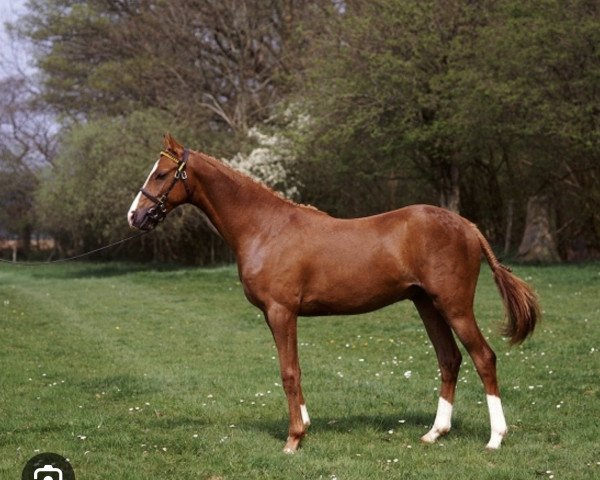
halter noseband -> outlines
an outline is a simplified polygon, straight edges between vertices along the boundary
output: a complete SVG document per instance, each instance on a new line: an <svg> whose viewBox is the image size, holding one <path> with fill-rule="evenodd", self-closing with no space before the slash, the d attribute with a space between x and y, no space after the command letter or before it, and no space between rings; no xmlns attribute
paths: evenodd
<svg viewBox="0 0 600 480"><path fill-rule="evenodd" d="M189 155L189 149L185 148L181 159L179 159L172 153L168 151L161 151L160 154L167 157L177 165L174 176L169 186L163 194L159 197L152 195L143 188L139 191L147 198L152 201L155 205L149 209L146 215L155 224L163 221L167 214L167 206L168 196L180 179L183 183L188 197L190 197L192 193L186 181L187 179L187 175L185 170Z"/></svg>

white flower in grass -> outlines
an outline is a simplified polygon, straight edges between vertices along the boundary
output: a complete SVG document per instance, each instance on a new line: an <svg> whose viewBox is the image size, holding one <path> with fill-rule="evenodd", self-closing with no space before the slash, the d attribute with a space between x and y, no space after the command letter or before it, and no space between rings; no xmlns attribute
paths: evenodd
<svg viewBox="0 0 600 480"><path fill-rule="evenodd" d="M410 370L406 370L408 371L405 371L403 375L404 375L404 377L408 379L411 378L412 374L412 371Z"/></svg>

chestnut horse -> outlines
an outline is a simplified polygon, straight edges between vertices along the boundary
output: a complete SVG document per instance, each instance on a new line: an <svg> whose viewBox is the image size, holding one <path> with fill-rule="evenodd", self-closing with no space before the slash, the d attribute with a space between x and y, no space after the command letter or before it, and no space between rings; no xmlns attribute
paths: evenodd
<svg viewBox="0 0 600 480"><path fill-rule="evenodd" d="M336 219L314 208L297 204L280 196L265 186L210 156L185 149L170 136L165 135L164 149L130 208L127 219L132 227L147 230L154 228L174 207L189 202L202 211L210 225L235 252L241 281L247 299L263 312L276 344L284 390L288 401L290 425L284 452L295 453L310 422L302 390L297 341L297 317L364 313L408 298L415 303L436 353L441 373L441 389L436 416L432 428L421 439L430 444L450 430L452 410L461 357L453 332L467 350L483 383L490 415L491 436L486 448L498 449L507 431L496 376L496 357L477 325L472 311L482 252L489 264L503 300L508 320L503 333L514 343L519 343L533 332L539 312L536 296L530 287L499 263L485 238L475 225L458 215L434 206L416 205L365 218Z"/></svg>

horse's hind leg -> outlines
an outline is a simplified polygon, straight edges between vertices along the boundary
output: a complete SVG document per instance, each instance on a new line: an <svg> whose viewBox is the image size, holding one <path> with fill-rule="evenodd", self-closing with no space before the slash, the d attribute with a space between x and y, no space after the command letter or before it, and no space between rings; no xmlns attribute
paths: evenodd
<svg viewBox="0 0 600 480"><path fill-rule="evenodd" d="M441 388L437 412L433 426L428 433L421 438L422 442L432 443L451 429L451 419L457 380L462 358L451 330L445 320L433 304L429 296L424 293L413 300L423 321L429 337L435 349L441 374Z"/></svg>
<svg viewBox="0 0 600 480"><path fill-rule="evenodd" d="M451 327L467 350L473 361L484 386L489 411L491 427L491 436L487 445L487 449L496 449L500 447L503 438L507 432L507 427L500 398L496 372L496 355L484 338L477 324L471 306L467 309L461 309L454 312L450 309L445 311L445 315Z"/></svg>

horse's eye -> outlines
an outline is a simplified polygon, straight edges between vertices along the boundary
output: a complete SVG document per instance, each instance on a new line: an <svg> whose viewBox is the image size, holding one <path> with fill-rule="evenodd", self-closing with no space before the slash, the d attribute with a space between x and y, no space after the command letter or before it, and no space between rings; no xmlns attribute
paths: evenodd
<svg viewBox="0 0 600 480"><path fill-rule="evenodd" d="M164 172L157 172L155 175L156 180L162 180L166 178L167 174Z"/></svg>

